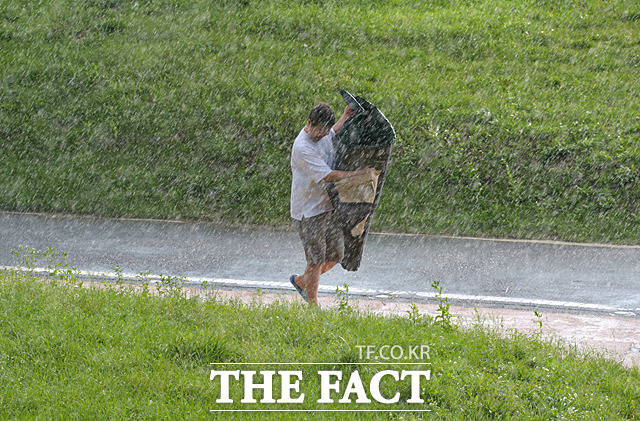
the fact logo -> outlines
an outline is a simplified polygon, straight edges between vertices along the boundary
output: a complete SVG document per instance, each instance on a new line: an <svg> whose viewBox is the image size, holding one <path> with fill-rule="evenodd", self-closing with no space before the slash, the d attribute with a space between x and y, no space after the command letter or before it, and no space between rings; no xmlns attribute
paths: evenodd
<svg viewBox="0 0 640 421"><path fill-rule="evenodd" d="M358 345L358 350L361 362L335 363L213 363L217 366L210 371L210 378L218 392L215 403L222 406L238 408L238 404L248 405L257 404L264 410L266 403L281 411L294 404L319 408L327 404L340 408L335 410L351 410L344 404L359 404L359 409L364 404L380 405L407 404L424 404L425 400L420 396L425 384L431 377L429 358L429 348L425 345L405 347L398 345L384 345L380 346ZM233 409L239 411L252 409Z"/></svg>

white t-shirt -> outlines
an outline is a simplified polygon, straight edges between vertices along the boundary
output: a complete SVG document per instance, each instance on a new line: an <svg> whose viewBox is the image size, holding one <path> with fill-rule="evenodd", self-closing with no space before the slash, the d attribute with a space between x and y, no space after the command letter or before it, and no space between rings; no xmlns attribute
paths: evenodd
<svg viewBox="0 0 640 421"><path fill-rule="evenodd" d="M333 209L329 197L324 188L325 182L321 180L328 175L332 170L334 158L334 143L336 135L332 128L330 133L316 142L303 129L296 138L292 147L291 160L292 179L291 196L291 218L298 220L315 216Z"/></svg>

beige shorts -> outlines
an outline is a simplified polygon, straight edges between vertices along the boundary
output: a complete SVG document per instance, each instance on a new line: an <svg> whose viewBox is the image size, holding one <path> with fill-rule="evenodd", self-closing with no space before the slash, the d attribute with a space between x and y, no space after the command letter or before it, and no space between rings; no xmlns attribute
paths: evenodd
<svg viewBox="0 0 640 421"><path fill-rule="evenodd" d="M307 264L322 264L328 262L341 262L344 255L344 238L341 226L333 216L333 211L332 211L308 218L303 218L301 221L293 220L302 241L305 253Z"/></svg>

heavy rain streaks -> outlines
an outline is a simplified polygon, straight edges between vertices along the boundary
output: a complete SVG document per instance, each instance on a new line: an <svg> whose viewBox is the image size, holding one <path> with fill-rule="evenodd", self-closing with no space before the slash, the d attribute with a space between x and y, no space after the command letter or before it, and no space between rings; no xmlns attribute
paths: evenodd
<svg viewBox="0 0 640 421"><path fill-rule="evenodd" d="M78 3L8 3L0 9L0 98L0 139L4 156L0 168L0 208L11 211L79 214L95 216L209 221L224 225L270 226L289 231L290 146L312 103L327 99L335 110L344 105L337 89L344 88L363 97L385 112L398 134L376 213L370 221L372 231L637 244L640 232L639 156L636 146L639 134L638 97L638 12L633 4L605 7L598 3L526 3L508 8L498 1L473 2L411 1L363 5L356 2L313 1L300 3L288 1L202 2L89 0ZM512 279L495 275L495 290L506 290Z"/></svg>

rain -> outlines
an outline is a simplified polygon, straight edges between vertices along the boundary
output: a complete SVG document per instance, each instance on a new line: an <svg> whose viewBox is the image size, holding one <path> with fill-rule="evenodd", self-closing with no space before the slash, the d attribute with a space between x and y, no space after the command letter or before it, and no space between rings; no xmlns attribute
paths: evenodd
<svg viewBox="0 0 640 421"><path fill-rule="evenodd" d="M371 165L377 170L372 200L343 204L336 182L325 185L331 205L342 218L347 257L320 278L319 297L370 300L433 304L445 293L450 305L621 317L635 321L640 315L640 71L640 6L634 1L523 1L399 0L368 3L330 0L279 0L205 1L148 0L6 1L0 7L0 268L52 269L58 257L84 281L119 280L140 286L141 280L197 288L208 285L221 290L296 295L291 283L310 264L290 214L292 187L292 148L315 103L327 102L339 119L352 94L362 108L337 135L335 171L355 171ZM625 354L636 353L640 342L626 344Z"/></svg>

